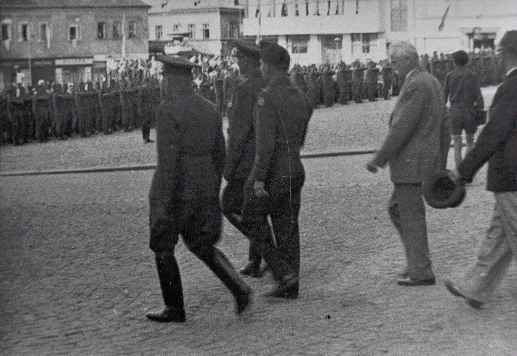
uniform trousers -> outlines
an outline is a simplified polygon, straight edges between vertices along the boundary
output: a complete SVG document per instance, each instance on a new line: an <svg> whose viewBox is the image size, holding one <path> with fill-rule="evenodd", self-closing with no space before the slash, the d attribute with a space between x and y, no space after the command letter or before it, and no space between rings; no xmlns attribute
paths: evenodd
<svg viewBox="0 0 517 356"><path fill-rule="evenodd" d="M242 211L244 200L244 191L245 179L231 179L223 190L222 199L222 209L224 214L231 223L242 233L249 238L250 232L242 223L240 224L234 221L233 222L232 214L237 214L242 217ZM250 239L249 250L249 261L260 264L261 258L260 248L254 239Z"/></svg>
<svg viewBox="0 0 517 356"><path fill-rule="evenodd" d="M254 194L252 185L247 185L245 189L246 200L243 212L244 221L251 221L250 226L252 231L251 236L258 244L263 257L271 269L275 278L280 279L285 276L293 273L298 276L300 269L300 240L298 219L300 210L301 200L301 193L304 181L304 176L291 179L290 189L283 189L277 192L273 189L268 189L271 193L269 208L269 214L257 215L250 219L249 216L254 214L247 211L254 209L249 208L250 197ZM268 215L271 219L271 226L267 219Z"/></svg>
<svg viewBox="0 0 517 356"><path fill-rule="evenodd" d="M407 264L406 272L410 278L417 280L421 280L434 278L428 244L426 223L425 208L422 196L422 184L403 184L395 183L393 193L389 203L389 214L392 222L399 234L404 248Z"/></svg>
<svg viewBox="0 0 517 356"><path fill-rule="evenodd" d="M459 288L466 297L485 303L490 297L503 278L512 260L517 263L517 191L509 192L495 193L495 204L491 222L485 237L481 243L476 262L472 269L468 271L462 283L459 283Z"/></svg>

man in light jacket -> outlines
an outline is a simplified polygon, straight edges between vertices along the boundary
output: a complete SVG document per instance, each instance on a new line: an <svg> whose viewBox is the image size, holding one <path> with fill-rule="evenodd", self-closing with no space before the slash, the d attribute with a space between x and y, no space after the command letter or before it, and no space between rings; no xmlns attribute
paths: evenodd
<svg viewBox="0 0 517 356"><path fill-rule="evenodd" d="M404 83L391 116L389 132L381 148L367 165L368 170L375 173L378 168L389 164L394 189L389 206L390 218L400 235L406 254L407 266L397 283L403 286L435 285L435 277L432 269L427 237L425 208L422 197L422 185L424 181L445 166L449 140L448 128L445 123L445 105L440 84L436 78L419 67L419 59L416 49L409 43L401 42L391 45L390 54L393 67L404 78Z"/></svg>

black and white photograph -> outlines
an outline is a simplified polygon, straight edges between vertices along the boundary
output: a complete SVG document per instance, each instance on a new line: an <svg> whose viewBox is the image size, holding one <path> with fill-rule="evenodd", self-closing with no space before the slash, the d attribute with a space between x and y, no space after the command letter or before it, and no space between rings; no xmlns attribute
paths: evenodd
<svg viewBox="0 0 517 356"><path fill-rule="evenodd" d="M0 0L0 355L189 355L456 356L517 356L517 3L513 0Z"/></svg>

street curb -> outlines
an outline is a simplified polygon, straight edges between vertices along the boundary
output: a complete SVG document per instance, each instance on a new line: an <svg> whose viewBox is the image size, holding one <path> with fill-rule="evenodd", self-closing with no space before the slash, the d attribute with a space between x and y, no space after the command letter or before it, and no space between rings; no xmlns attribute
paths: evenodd
<svg viewBox="0 0 517 356"><path fill-rule="evenodd" d="M12 171L0 172L0 177L25 176L50 175L73 174L96 173L127 171L134 171L151 170L156 168L156 164L150 164L146 165L138 165L116 166L106 166L96 167L80 168L64 169L44 170ZM370 154L375 152L377 150L371 149L354 149L350 150L342 151L312 152L301 154L302 159L327 158L331 157L348 156Z"/></svg>

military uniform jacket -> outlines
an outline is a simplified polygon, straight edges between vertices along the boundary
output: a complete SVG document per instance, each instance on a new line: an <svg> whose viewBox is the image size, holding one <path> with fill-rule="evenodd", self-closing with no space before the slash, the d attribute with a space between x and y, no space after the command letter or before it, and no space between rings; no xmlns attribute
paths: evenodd
<svg viewBox="0 0 517 356"><path fill-rule="evenodd" d="M225 146L221 123L213 105L205 99L197 95L177 95L171 100L164 100L160 106L157 127L157 143L158 165L154 175L150 192L151 214L151 224L160 217L164 219L171 215L176 216L175 209L179 206L187 209L190 203L217 201L218 197L225 156Z"/></svg>
<svg viewBox="0 0 517 356"><path fill-rule="evenodd" d="M289 185L285 182L291 178L304 176L304 169L300 157L300 151L304 143L308 123L312 113L312 109L301 92L296 88L292 86L288 77L285 75L272 78L266 88L262 90L258 98L255 113L256 147L256 153L253 167L249 179L255 181L264 181L270 193L283 192L289 189Z"/></svg>
<svg viewBox="0 0 517 356"><path fill-rule="evenodd" d="M249 77L238 83L229 106L228 116L229 120L229 137L228 148L224 173L225 180L238 179L246 179L251 171L255 155L255 134L253 118L253 110L260 90L265 86L260 71L257 70L250 73Z"/></svg>
<svg viewBox="0 0 517 356"><path fill-rule="evenodd" d="M389 162L392 183L414 184L422 183L433 174L444 167L444 141L448 142L449 136L448 128L445 123L445 105L442 95L440 83L429 73L417 68L408 75L391 115L389 132L381 148L377 153L374 159L374 163L381 167Z"/></svg>

